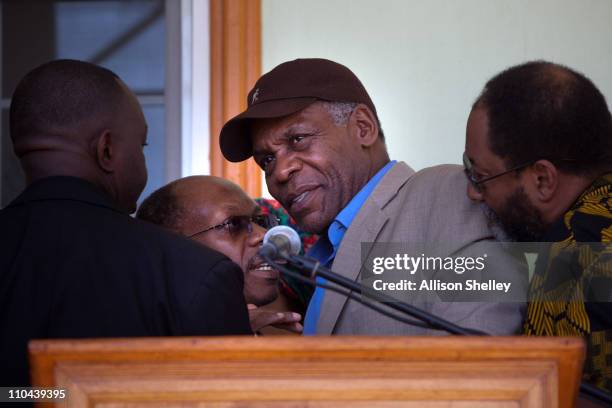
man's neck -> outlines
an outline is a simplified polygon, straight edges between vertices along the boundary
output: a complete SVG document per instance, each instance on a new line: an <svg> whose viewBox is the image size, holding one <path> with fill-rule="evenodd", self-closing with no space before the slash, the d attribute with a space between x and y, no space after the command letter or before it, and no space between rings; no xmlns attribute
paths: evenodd
<svg viewBox="0 0 612 408"><path fill-rule="evenodd" d="M79 178L87 181L95 185L103 190L108 194L113 195L100 172L92 162L91 164L91 159L78 154L54 151L38 151L24 155L20 158L26 177L26 184L28 185L35 181L45 178L56 176L66 176Z"/></svg>
<svg viewBox="0 0 612 408"><path fill-rule="evenodd" d="M555 199L551 201L549 210L545 212L549 215L545 220L550 223L554 222L563 216L574 204L578 199L589 187L595 181L597 177L588 177L565 174L560 176L559 183L561 187L559 193Z"/></svg>

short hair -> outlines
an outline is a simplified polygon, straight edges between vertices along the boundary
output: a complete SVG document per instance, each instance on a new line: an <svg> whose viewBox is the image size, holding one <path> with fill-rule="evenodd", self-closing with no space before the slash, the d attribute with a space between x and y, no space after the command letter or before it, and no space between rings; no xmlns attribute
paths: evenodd
<svg viewBox="0 0 612 408"><path fill-rule="evenodd" d="M330 115L333 121L336 126L346 126L346 125L351 114L358 104L350 102L335 102L321 101L319 102ZM376 119L379 130L379 136L384 143L384 134L379 120L376 114L375 115Z"/></svg>
<svg viewBox="0 0 612 408"><path fill-rule="evenodd" d="M474 104L473 109L484 108L488 119L489 148L504 160L509 167L516 166L540 159L547 159L566 172L580 175L601 173L612 169L612 119L604 97L591 81L583 75L567 67L544 61L532 61L505 70L488 81L483 91Z"/></svg>
<svg viewBox="0 0 612 408"><path fill-rule="evenodd" d="M348 122L349 117L354 110L358 103L336 102L331 102L323 101L319 102L330 115L333 121L336 126L346 126Z"/></svg>
<svg viewBox="0 0 612 408"><path fill-rule="evenodd" d="M19 151L18 142L24 138L37 135L57 133L76 130L82 124L101 114L113 113L125 93L118 81L119 77L112 71L84 61L62 59L46 63L29 72L18 84L12 97L9 119L10 134L15 146L16 153L20 156L23 152Z"/></svg>
<svg viewBox="0 0 612 408"><path fill-rule="evenodd" d="M171 230L178 230L182 219L183 219L185 211L183 207L179 205L174 189L174 184L170 183L156 190L142 202L136 213L136 218L158 225Z"/></svg>

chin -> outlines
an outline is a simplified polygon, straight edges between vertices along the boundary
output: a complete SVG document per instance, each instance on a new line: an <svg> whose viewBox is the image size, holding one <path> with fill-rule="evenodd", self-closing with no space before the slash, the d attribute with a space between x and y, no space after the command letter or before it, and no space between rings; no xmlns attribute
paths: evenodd
<svg viewBox="0 0 612 408"><path fill-rule="evenodd" d="M246 304L253 304L259 307L271 303L277 299L279 295L278 282L272 287L257 288L253 291L245 294Z"/></svg>
<svg viewBox="0 0 612 408"><path fill-rule="evenodd" d="M260 294L256 297L254 304L259 307L259 306L263 306L273 302L274 301L278 298L278 291L275 291L268 294Z"/></svg>
<svg viewBox="0 0 612 408"><path fill-rule="evenodd" d="M321 217L321 213L314 212L308 214L300 219L295 217L294 218L300 229L308 233L321 235L320 234L326 233L327 229L333 220L333 217L330 221L325 220L325 216Z"/></svg>

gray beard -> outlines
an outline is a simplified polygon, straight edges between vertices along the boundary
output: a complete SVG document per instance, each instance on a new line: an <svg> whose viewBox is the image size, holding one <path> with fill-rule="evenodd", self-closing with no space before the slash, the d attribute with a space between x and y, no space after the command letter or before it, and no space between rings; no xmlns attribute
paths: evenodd
<svg viewBox="0 0 612 408"><path fill-rule="evenodd" d="M495 212L487 205L483 202L480 206L487 220L487 225L492 233L494 237L497 241L504 242L515 242L515 239L508 235L502 226L499 218Z"/></svg>

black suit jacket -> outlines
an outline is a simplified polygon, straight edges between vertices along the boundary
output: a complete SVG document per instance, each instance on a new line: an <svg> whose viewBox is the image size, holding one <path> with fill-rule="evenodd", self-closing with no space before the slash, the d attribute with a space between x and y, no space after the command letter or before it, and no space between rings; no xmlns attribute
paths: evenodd
<svg viewBox="0 0 612 408"><path fill-rule="evenodd" d="M69 177L52 177L34 182L0 214L0 386L28 385L29 381L27 362L27 341L36 338L58 338L246 334L251 333L243 293L243 275L238 266L219 253L148 223L133 218L117 209L109 197L95 186L81 179Z"/></svg>

